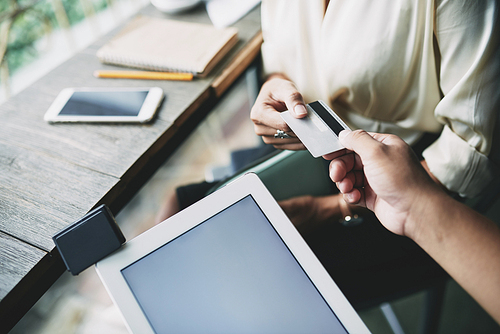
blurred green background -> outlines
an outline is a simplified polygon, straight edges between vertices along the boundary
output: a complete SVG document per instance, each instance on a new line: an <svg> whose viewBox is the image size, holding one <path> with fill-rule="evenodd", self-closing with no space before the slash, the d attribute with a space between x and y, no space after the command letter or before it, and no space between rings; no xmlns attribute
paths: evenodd
<svg viewBox="0 0 500 334"><path fill-rule="evenodd" d="M0 27L1 39L0 46L1 64L4 70L11 74L26 64L31 62L38 57L38 52L35 46L35 42L45 35L58 28L67 28L104 9L111 5L114 0L6 0L0 2Z"/></svg>

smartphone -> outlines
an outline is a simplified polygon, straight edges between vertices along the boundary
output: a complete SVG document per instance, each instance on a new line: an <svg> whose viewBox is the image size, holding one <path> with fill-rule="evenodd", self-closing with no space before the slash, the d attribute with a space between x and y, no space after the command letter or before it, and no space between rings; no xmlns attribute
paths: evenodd
<svg viewBox="0 0 500 334"><path fill-rule="evenodd" d="M151 120L163 99L163 92L161 88L157 87L150 87L146 88L66 88L61 91L47 111L44 117L45 121L52 122L130 122L143 123Z"/></svg>

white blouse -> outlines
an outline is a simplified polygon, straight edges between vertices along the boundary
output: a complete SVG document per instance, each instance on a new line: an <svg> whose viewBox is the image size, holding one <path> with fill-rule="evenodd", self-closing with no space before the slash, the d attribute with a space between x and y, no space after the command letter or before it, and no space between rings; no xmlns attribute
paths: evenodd
<svg viewBox="0 0 500 334"><path fill-rule="evenodd" d="M282 72L295 82L307 103L319 99L326 101L352 128L362 128L368 131L397 134L411 144L416 142L424 132L441 132L439 139L423 152L431 172L449 189L469 197L477 195L498 173L498 167L488 157L491 150L496 117L500 105L499 26L495 21L499 5L493 0L455 0L451 1L431 0L330 0L326 14L324 0L262 0L262 27L264 39L262 50L265 71L269 73Z"/></svg>

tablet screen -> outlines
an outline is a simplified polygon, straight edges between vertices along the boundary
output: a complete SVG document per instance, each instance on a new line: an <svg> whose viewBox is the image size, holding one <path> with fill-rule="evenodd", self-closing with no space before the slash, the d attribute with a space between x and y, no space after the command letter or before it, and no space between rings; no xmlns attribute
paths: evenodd
<svg viewBox="0 0 500 334"><path fill-rule="evenodd" d="M139 113L149 91L145 90L143 91L75 91L62 109L59 114L64 115L95 116L137 116Z"/></svg>
<svg viewBox="0 0 500 334"><path fill-rule="evenodd" d="M347 333L344 328L250 195L125 268L121 272L152 327L156 333L330 333Z"/></svg>

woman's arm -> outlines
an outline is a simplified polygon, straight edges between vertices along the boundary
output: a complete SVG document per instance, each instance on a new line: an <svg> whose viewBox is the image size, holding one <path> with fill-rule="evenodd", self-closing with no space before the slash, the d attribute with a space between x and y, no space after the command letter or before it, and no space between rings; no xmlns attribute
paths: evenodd
<svg viewBox="0 0 500 334"><path fill-rule="evenodd" d="M446 188L463 196L473 197L478 195L499 172L490 159L496 120L500 103L500 42L499 2L494 0L474 1L460 0L448 1L436 0L434 33L436 42L435 52L438 63L439 87L443 96L434 109L435 116L444 126L440 137L422 153L429 170Z"/></svg>

